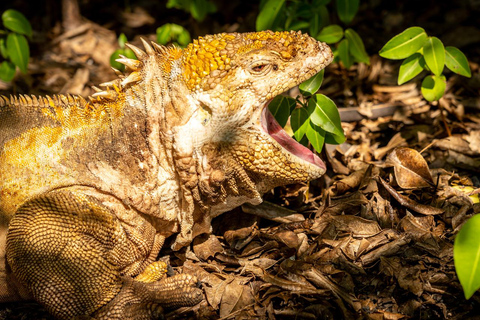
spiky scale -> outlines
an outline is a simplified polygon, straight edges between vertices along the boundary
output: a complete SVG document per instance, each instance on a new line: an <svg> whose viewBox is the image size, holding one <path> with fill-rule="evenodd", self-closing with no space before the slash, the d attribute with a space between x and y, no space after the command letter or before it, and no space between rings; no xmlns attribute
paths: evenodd
<svg viewBox="0 0 480 320"><path fill-rule="evenodd" d="M148 56L144 51L137 47L131 44L127 43L125 45L134 52L136 56L139 60L143 60L147 58Z"/></svg>
<svg viewBox="0 0 480 320"><path fill-rule="evenodd" d="M131 59L124 57L125 58L121 58L114 60L128 67L133 70L138 70L142 67L143 63L139 60Z"/></svg>
<svg viewBox="0 0 480 320"><path fill-rule="evenodd" d="M140 38L141 41L144 47L147 54L147 55L151 56L155 54L155 52L152 47L144 38Z"/></svg>

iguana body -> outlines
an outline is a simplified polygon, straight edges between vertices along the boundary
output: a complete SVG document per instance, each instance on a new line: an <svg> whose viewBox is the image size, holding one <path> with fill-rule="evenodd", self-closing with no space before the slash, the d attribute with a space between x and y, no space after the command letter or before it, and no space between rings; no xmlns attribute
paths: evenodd
<svg viewBox="0 0 480 320"><path fill-rule="evenodd" d="M175 234L174 251L186 245L197 235L209 231L212 218L245 202L260 203L262 194L273 187L317 178L326 171L323 162L307 149L294 142L279 128L266 106L272 98L314 75L332 61L331 49L306 35L293 32L261 32L242 34L220 34L197 39L184 50L144 43L146 52L131 46L139 60L119 59L127 68L127 74L107 84L87 101L79 96L29 97L0 97L0 214L2 225L0 238L3 278L0 282L0 301L35 298L58 318L65 319L88 315L98 319L151 319L162 313L162 308L197 304L203 297L194 277L184 274L162 279L164 265L155 261L166 237Z"/></svg>

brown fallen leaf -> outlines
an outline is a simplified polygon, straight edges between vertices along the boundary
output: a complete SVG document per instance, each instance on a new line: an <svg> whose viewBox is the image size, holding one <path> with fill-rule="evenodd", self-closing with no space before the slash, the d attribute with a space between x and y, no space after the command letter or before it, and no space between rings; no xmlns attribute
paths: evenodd
<svg viewBox="0 0 480 320"><path fill-rule="evenodd" d="M443 209L417 203L417 202L405 196L400 194L392 187L385 181L381 178L378 179L385 188L401 205L409 209L422 214L429 215L436 215L444 213Z"/></svg>
<svg viewBox="0 0 480 320"><path fill-rule="evenodd" d="M198 236L194 239L193 244L193 250L196 256L201 260L205 261L212 257L212 258L218 253L222 253L224 250L219 240L215 235L210 235L205 234Z"/></svg>
<svg viewBox="0 0 480 320"><path fill-rule="evenodd" d="M414 189L426 187L430 187L434 185L432 177L428 166L425 160L418 151L408 148L402 148L395 148L387 157L386 164L392 165L394 167L395 177L398 185L404 189Z"/></svg>

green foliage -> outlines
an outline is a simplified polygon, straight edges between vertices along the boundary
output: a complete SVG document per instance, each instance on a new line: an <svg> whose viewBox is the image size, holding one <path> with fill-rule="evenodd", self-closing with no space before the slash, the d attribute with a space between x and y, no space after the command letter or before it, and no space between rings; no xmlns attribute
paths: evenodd
<svg viewBox="0 0 480 320"><path fill-rule="evenodd" d="M186 46L191 42L191 38L189 32L183 27L179 25L168 23L170 24L165 24L156 29L157 39L158 43L165 45L172 42L182 47Z"/></svg>
<svg viewBox="0 0 480 320"><path fill-rule="evenodd" d="M322 29L322 31L318 34L317 39L321 41L325 42L328 44L333 44L338 42L342 39L344 35L344 31L343 28L338 25L329 25Z"/></svg>
<svg viewBox="0 0 480 320"><path fill-rule="evenodd" d="M299 85L299 89L303 96L307 97L310 96L318 91L323 81L324 75L324 70L321 70L321 71L309 79L305 81L301 84Z"/></svg>
<svg viewBox="0 0 480 320"><path fill-rule="evenodd" d="M466 57L460 50L454 47L444 47L443 43L437 37L429 37L423 28L417 27L411 27L389 40L379 52L380 56L390 59L405 59L399 68L398 83L400 85L412 79L424 70L430 71L432 74L425 77L422 82L421 89L422 94L427 101L437 101L443 96L446 88L446 78L443 74L445 66L452 71L462 76L471 77L471 71Z"/></svg>
<svg viewBox="0 0 480 320"><path fill-rule="evenodd" d="M383 57L389 59L404 59L408 57L416 52L422 48L424 44L427 39L427 35L423 29L419 27L412 27L407 29L401 33L397 35L387 42L384 47L380 50L379 54Z"/></svg>
<svg viewBox="0 0 480 320"><path fill-rule="evenodd" d="M136 57L132 50L128 49L125 45L126 44L128 40L125 34L121 33L119 37L118 38L118 43L120 48L114 51L110 57L110 65L114 68L119 70L124 71L125 67L126 66L116 61L116 59L121 58L121 56L124 56L131 59L136 59Z"/></svg>
<svg viewBox="0 0 480 320"><path fill-rule="evenodd" d="M455 239L454 246L454 263L458 278L463 288L466 300L469 299L480 287L480 241L478 235L480 231L480 215L477 214L468 220L462 227Z"/></svg>
<svg viewBox="0 0 480 320"><path fill-rule="evenodd" d="M260 11L256 21L256 27L257 31L270 29L275 31L282 30L301 30L308 33L312 36L321 41L331 44L336 44L336 48L333 49L335 59L341 61L345 68L349 68L356 62L361 62L369 64L369 57L365 50L362 38L352 29L348 27L345 31L340 25L330 25L330 13L327 7L331 2L331 0L302 0L287 2L284 0L262 0L260 6ZM348 24L352 21L358 10L359 6L359 0L335 0L336 12L339 18L344 24Z"/></svg>
<svg viewBox="0 0 480 320"><path fill-rule="evenodd" d="M31 38L32 34L32 29L29 22L22 13L12 9L9 9L2 13L2 21L6 31L0 29L0 54L4 60L0 64L0 79L7 81L11 81L15 74L16 67L18 66L23 73L27 73L27 68L30 55L29 46L26 37Z"/></svg>
<svg viewBox="0 0 480 320"><path fill-rule="evenodd" d="M359 0L336 0L337 12L340 19L343 23L348 24L352 21L358 10L359 4Z"/></svg>
<svg viewBox="0 0 480 320"><path fill-rule="evenodd" d="M323 80L323 69L322 71L300 85L300 89L304 97L309 97L307 102L303 103L290 97L282 96L277 97L270 102L269 109L275 117L281 126L285 126L290 116L290 125L295 139L301 142L305 142L304 137L307 137L306 142L309 142L317 152L321 151L324 143L337 144L343 143L345 140L337 107L333 101L327 97L321 94L315 94L318 90Z"/></svg>
<svg viewBox="0 0 480 320"><path fill-rule="evenodd" d="M217 9L214 3L208 0L168 0L167 4L167 8L174 8L183 10L190 13L194 19L200 22L204 20L207 14L213 13L217 11Z"/></svg>

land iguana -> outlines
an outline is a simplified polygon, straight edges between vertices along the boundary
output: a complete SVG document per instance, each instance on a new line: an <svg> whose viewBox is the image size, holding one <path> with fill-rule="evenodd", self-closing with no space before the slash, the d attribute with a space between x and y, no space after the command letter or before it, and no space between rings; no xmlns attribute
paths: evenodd
<svg viewBox="0 0 480 320"><path fill-rule="evenodd" d="M175 251L189 244L195 236L210 231L212 218L244 203L259 204L262 194L274 187L319 178L325 171L325 165L319 157L287 135L274 119L267 106L273 98L316 74L333 60L329 46L299 32L264 32L252 33L226 33L201 37L183 49L174 46L166 47L143 40L144 50L129 44L139 60L122 57L118 61L126 66L125 74L118 72L118 79L104 84L88 99L72 95L59 95L40 97L25 95L0 97L0 273L0 301L34 299L60 320L87 316L96 319L150 319L159 316L165 308L195 305L204 298L195 276L184 273L166 277L166 263L155 261L167 237L176 234L172 247Z"/></svg>

